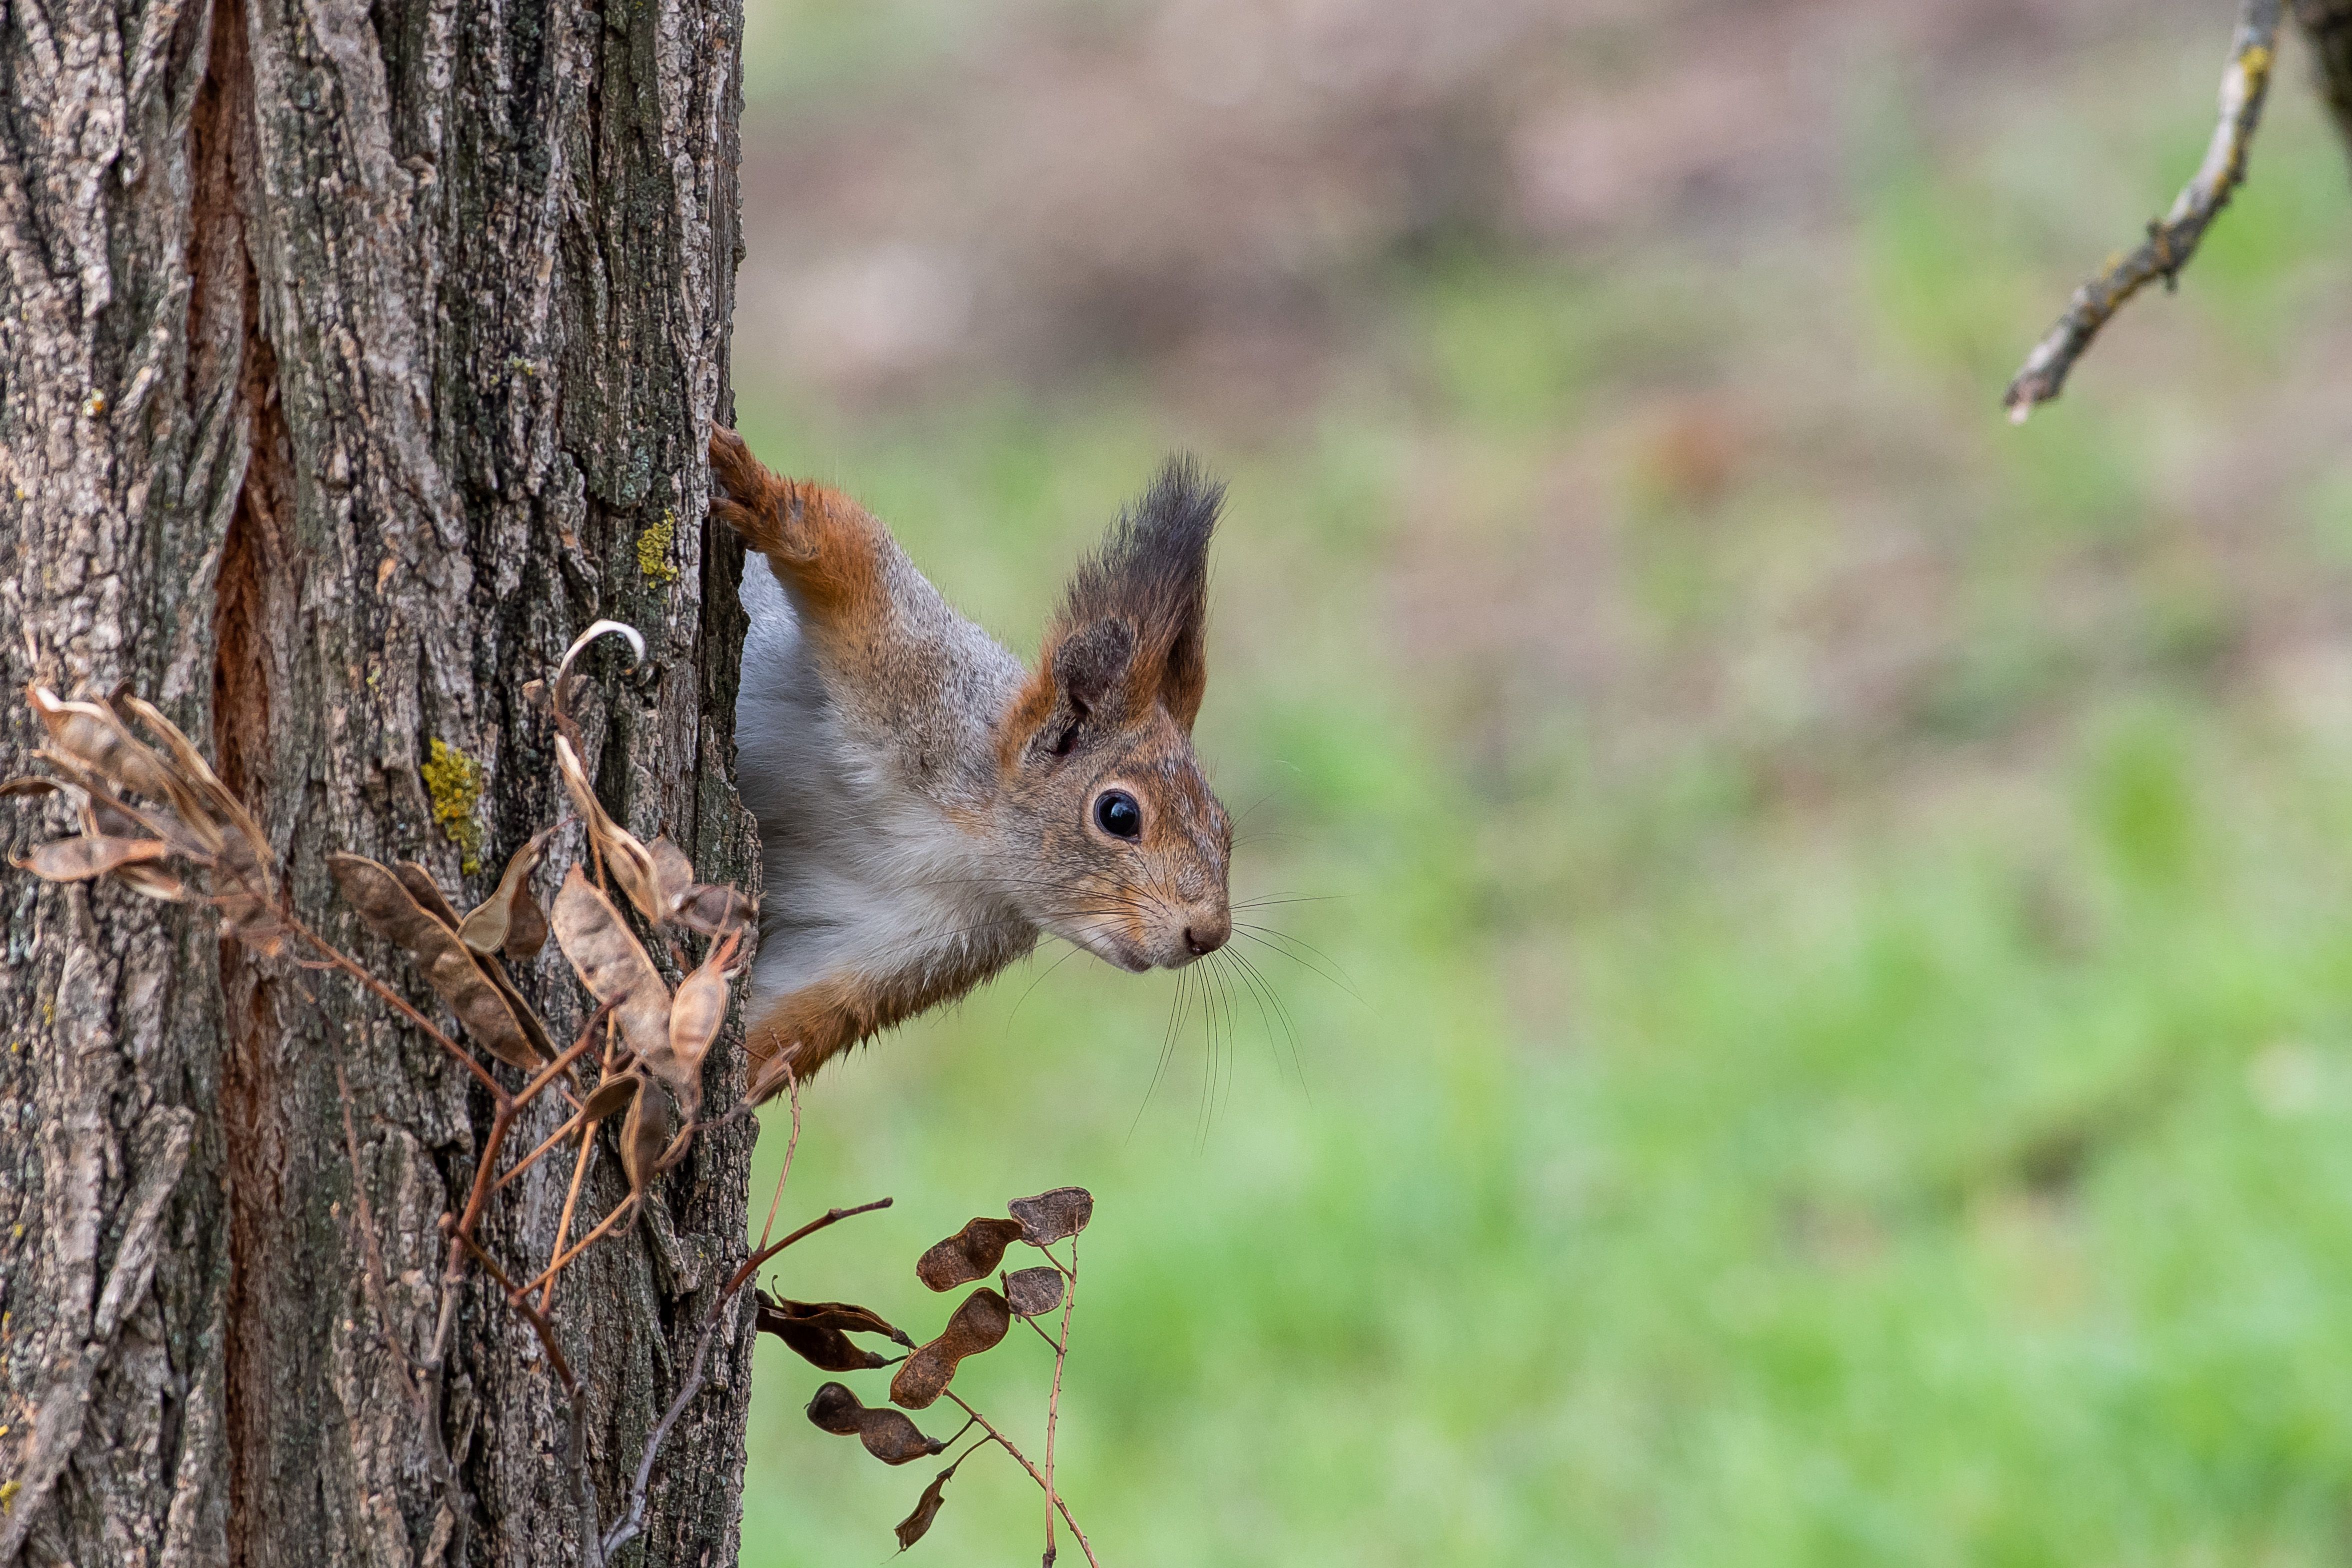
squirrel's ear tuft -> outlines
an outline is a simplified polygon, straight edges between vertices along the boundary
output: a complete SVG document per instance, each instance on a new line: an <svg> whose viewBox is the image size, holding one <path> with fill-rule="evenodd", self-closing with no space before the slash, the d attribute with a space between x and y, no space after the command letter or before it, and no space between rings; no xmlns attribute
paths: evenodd
<svg viewBox="0 0 2352 1568"><path fill-rule="evenodd" d="M1204 643L1208 549L1225 489L1209 479L1188 455L1169 458L1140 501L1115 522L1099 550L1075 572L1055 622L1056 641L1099 622L1122 619L1136 629L1136 668L1147 682L1137 695L1159 700L1188 732L1199 710L1205 687Z"/></svg>

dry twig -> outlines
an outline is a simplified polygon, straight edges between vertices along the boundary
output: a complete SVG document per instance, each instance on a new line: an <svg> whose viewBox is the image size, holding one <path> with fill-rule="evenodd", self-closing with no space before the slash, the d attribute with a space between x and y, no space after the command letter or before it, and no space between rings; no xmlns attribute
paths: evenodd
<svg viewBox="0 0 2352 1568"><path fill-rule="evenodd" d="M2151 281L2161 279L2170 289L2212 221L2245 178L2247 161L2274 64L2282 0L2243 0L2221 89L2219 121L2200 168L2163 218L2150 222L2145 241L2130 252L2113 257L2102 271L2077 288L2064 314L2034 348L2003 396L2011 423L2022 423L2039 403L2056 398L2075 362L2122 305Z"/></svg>

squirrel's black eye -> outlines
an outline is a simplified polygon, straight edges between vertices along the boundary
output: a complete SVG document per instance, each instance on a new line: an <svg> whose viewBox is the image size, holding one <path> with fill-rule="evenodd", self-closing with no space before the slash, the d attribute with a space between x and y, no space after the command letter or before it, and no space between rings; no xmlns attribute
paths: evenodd
<svg viewBox="0 0 2352 1568"><path fill-rule="evenodd" d="M1139 839L1142 829L1142 817L1139 806L1134 798L1125 790L1110 789L1097 798L1094 808L1095 820L1103 831L1116 837L1131 841Z"/></svg>

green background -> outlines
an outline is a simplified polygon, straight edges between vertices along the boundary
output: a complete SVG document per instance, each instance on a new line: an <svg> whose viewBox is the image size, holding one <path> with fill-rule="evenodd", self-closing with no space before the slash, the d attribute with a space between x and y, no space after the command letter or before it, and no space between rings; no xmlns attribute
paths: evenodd
<svg viewBox="0 0 2352 1568"><path fill-rule="evenodd" d="M1978 114L1919 109L1927 62L1867 55L1837 78L1827 192L1797 225L1414 244L1361 257L1340 283L1349 323L1279 417L1239 416L1128 352L853 397L738 331L741 426L769 465L843 484L886 519L950 597L1026 654L1064 570L1171 445L1192 446L1230 479L1201 751L1240 823L1234 873L1255 970L1128 977L1055 945L965 1003L867 1047L816 1082L783 1221L887 1194L898 1205L796 1248L772 1289L861 1301L928 1335L947 1312L910 1274L922 1247L1012 1197L1069 1182L1093 1189L1058 1451L1064 1488L1106 1563L2323 1563L2352 1552L2352 185L2291 59L2246 190L2172 297L2140 299L2056 404L2021 431L2000 422L1999 389L2080 274L2164 203L2203 146L2228 6L1995 69ZM826 156L825 116L884 93L911 114L964 89L981 31L1036 26L1037 7L761 2L751 17L747 182ZM821 1375L762 1340L744 1503L747 1564L879 1563L932 1466L887 1469L800 1416ZM1040 1494L992 1453L963 1469L919 1558L962 1564L1035 1562ZM1051 1357L1027 1334L969 1365L956 1385L1036 1454ZM768 1117L753 1212L763 1210L784 1129Z"/></svg>

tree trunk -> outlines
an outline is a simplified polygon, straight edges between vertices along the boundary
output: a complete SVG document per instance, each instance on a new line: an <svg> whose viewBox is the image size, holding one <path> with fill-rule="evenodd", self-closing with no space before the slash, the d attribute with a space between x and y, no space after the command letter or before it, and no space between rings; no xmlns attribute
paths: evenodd
<svg viewBox="0 0 2352 1568"><path fill-rule="evenodd" d="M2352 0L2294 0L2293 12L2315 54L2315 85L2327 106L2348 152L2352 153Z"/></svg>
<svg viewBox="0 0 2352 1568"><path fill-rule="evenodd" d="M751 886L754 841L730 785L739 549L703 530L705 428L724 407L735 247L738 0L14 0L0 42L0 486L15 524L0 539L0 774L37 771L22 686L138 690L194 735L257 814L303 915L430 1011L409 964L354 925L322 870L330 851L424 861L463 908L490 889L509 852L560 814L549 721L521 692L593 618L631 621L651 643L645 667L603 643L583 717L605 804L641 836L668 831L709 879ZM490 1109L461 1068L347 980L223 943L211 912L0 872L0 1564L574 1563L588 1528L561 1463L566 1413L533 1338L477 1270L466 1285L438 1420L420 1420L403 1364L432 1343L446 1213L461 1202ZM700 1316L742 1247L751 1123L702 1139L641 1220L566 1274L557 1309L562 1343L591 1387L587 1470L608 1521L691 1353ZM734 1561L751 1337L738 1301L699 1396L664 1448L638 1562L702 1566ZM546 1260L571 1164L549 1160L499 1195L485 1234L494 1255ZM562 1040L582 1027L581 993L552 943L516 977ZM16 851L66 824L57 807L0 802L0 835ZM742 1054L730 1036L708 1070L711 1101L730 1103ZM551 1095L536 1103L509 1147L528 1150L560 1121ZM624 1190L608 1155L582 1197L592 1218ZM559 832L540 887L582 848L576 820ZM379 1309L367 1288L371 1241L388 1285Z"/></svg>

